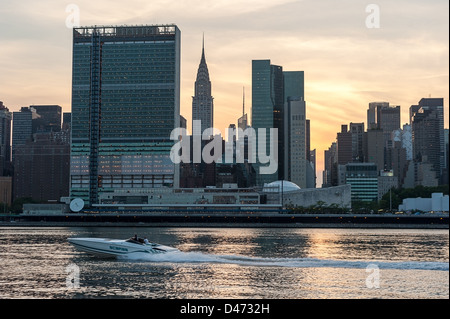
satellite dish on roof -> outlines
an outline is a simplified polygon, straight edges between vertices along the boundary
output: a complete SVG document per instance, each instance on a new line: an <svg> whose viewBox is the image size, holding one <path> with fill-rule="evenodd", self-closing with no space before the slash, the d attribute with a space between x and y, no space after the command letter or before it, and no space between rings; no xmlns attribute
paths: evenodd
<svg viewBox="0 0 450 319"><path fill-rule="evenodd" d="M77 212L81 211L84 207L84 203L83 199L79 198L76 198L72 200L70 204L70 208L73 212Z"/></svg>

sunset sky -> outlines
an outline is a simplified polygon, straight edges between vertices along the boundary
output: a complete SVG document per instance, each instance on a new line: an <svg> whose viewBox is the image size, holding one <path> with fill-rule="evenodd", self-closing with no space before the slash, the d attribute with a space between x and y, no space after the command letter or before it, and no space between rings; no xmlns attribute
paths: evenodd
<svg viewBox="0 0 450 319"><path fill-rule="evenodd" d="M181 114L187 118L190 127L192 102L196 73L201 56L202 34L205 34L206 59L209 69L214 99L215 127L223 131L231 123L236 123L242 112L242 88L245 87L247 113L251 107L251 60L266 59L288 71L305 71L305 99L307 103L307 116L311 121L311 147L317 149L318 186L321 186L321 172L323 168L323 152L335 139L341 125L353 122L366 122L366 111L370 102L383 100L402 107L402 123L407 123L409 107L424 97L444 97L445 125L448 129L449 109L449 0L372 0L368 1L352 0L147 0L108 1L76 0L71 1L51 0L0 0L0 100L12 111L16 111L22 106L37 104L60 104L65 112L71 111L71 86L72 30L66 26L66 19L71 13L66 11L67 6L72 4L79 7L80 26L103 25L175 24L180 28L182 37L181 85ZM366 12L366 7L373 3L380 8L380 28L367 28L366 19L371 13Z"/></svg>

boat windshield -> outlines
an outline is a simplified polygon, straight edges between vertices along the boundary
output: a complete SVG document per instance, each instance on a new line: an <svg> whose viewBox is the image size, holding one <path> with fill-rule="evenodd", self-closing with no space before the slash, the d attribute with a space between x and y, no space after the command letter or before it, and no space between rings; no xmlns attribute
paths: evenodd
<svg viewBox="0 0 450 319"><path fill-rule="evenodd" d="M126 242L135 243L135 244L139 244L143 245L144 244L144 240L142 238L138 238L137 241L135 238L131 238L127 240L126 241Z"/></svg>

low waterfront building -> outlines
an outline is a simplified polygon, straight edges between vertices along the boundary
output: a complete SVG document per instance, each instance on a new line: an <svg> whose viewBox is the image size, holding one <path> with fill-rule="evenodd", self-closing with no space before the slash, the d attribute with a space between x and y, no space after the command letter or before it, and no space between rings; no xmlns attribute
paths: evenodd
<svg viewBox="0 0 450 319"><path fill-rule="evenodd" d="M182 213L195 212L199 213L220 212L236 213L241 212L260 212L277 213L282 207L311 207L315 205L328 206L334 206L342 208L351 208L351 185L343 185L335 187L311 189L302 189L292 182L286 181L278 181L266 184L264 188L238 188L236 184L224 184L222 188L211 187L203 188L177 188L117 189L112 192L101 194L99 198L99 203L91 207L86 206L73 212L81 211L94 213L105 212L134 212L147 212ZM36 215L39 210L39 204L24 208L24 213ZM71 198L62 196L60 203L69 211ZM49 211L49 207L44 205L42 209L42 215ZM52 211L61 211L61 207L55 206Z"/></svg>
<svg viewBox="0 0 450 319"><path fill-rule="evenodd" d="M351 208L351 185L347 184L333 187L321 188L310 188L302 189L297 185L288 181L276 181L265 185L262 191L266 194L267 200L267 204L279 203L282 202L284 207L310 207L318 204L319 203L324 206L333 206L344 208Z"/></svg>
<svg viewBox="0 0 450 319"><path fill-rule="evenodd" d="M414 211L416 210L426 212L432 212L430 211L439 212L449 212L449 195L443 195L443 193L433 193L431 198L409 198L403 199L402 203L398 208L399 211Z"/></svg>
<svg viewBox="0 0 450 319"><path fill-rule="evenodd" d="M62 203L52 203L48 204L24 204L23 207L23 213L26 215L57 215L66 214L70 212L69 205Z"/></svg>
<svg viewBox="0 0 450 319"><path fill-rule="evenodd" d="M109 209L114 208L129 209L176 208L180 209L187 208L201 208L234 209L240 210L245 209L278 209L282 207L309 207L321 203L326 206L335 205L339 207L351 208L351 185L343 185L329 188L307 189L302 189L292 182L286 181L275 181L264 186L264 188L238 188L236 184L224 184L222 188L211 187L203 188L181 188L173 189L169 188L147 189L117 189L113 193L103 194L99 197L100 203L94 207L101 209Z"/></svg>
<svg viewBox="0 0 450 319"><path fill-rule="evenodd" d="M229 208L247 206L256 206L262 204L264 200L261 199L261 195L253 189L249 188L239 188L225 185L225 188L206 187L208 188L180 188L174 189L170 188L124 189L118 189L111 193L106 193L99 196L99 204L94 206L100 208L109 208L116 207L140 209L159 207L164 208L170 208L175 207L179 208L198 207L225 207Z"/></svg>

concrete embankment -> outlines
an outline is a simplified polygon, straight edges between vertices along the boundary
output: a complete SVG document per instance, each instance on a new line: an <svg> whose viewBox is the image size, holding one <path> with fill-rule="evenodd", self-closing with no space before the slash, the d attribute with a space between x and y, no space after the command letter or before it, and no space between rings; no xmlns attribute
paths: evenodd
<svg viewBox="0 0 450 319"><path fill-rule="evenodd" d="M237 214L214 213L208 214L128 214L119 214L105 213L89 214L71 213L64 215L23 215L12 218L4 216L0 226L18 226L87 227L92 226L99 227L103 226L128 227L134 226L147 227L286 227L309 228L410 228L449 229L449 214L398 215L383 214L361 215L309 214L247 214L243 213Z"/></svg>

